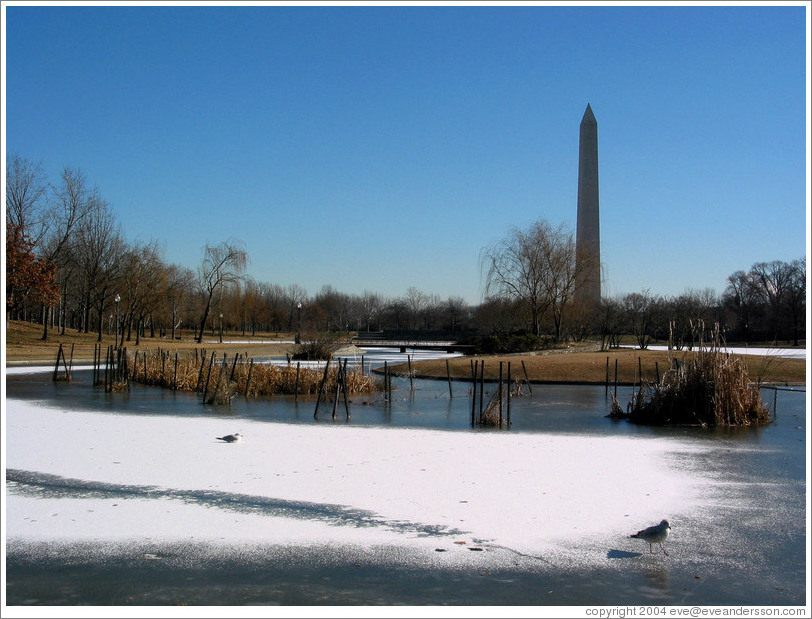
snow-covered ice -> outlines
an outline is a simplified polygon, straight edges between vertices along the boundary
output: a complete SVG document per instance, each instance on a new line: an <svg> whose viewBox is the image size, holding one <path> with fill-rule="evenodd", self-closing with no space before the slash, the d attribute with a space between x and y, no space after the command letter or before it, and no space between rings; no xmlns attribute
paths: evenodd
<svg viewBox="0 0 812 619"><path fill-rule="evenodd" d="M453 551L455 542L492 545L535 556L595 544L620 544L632 522L655 521L688 511L701 499L701 479L677 465L668 441L646 438L464 432L272 423L243 419L213 419L109 414L60 410L11 399L7 406L5 463L12 483L6 495L7 539L65 540L184 539L222 543L405 545L432 551L440 544ZM215 438L234 431L245 435L242 442L227 444Z"/></svg>

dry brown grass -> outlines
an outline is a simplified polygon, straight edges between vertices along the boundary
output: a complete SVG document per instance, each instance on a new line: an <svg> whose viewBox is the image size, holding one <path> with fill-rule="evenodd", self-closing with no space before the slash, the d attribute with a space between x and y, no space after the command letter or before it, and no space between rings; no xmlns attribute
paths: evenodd
<svg viewBox="0 0 812 619"><path fill-rule="evenodd" d="M55 362L60 342L69 355L73 345L74 363L89 363L93 361L94 346L99 344L96 333L84 334L68 328L64 336L52 329L46 342L41 340L43 330L41 325L19 321L9 321L6 339L6 362L8 366L16 365L51 364ZM226 352L230 355L249 351L252 357L266 357L292 354L296 348L294 344L268 343L269 339L293 341L295 335L288 333L263 333L253 337L236 333L224 333L224 340L236 340L249 343L228 344L212 343L209 335L204 336L204 343L198 345L190 335L184 335L184 339L174 340L163 338L141 338L139 346L135 346L134 341L125 341L124 345L131 352L161 349L172 353L176 352L181 353L217 349L220 353ZM114 343L113 336L104 334L101 342L103 349Z"/></svg>
<svg viewBox="0 0 812 619"><path fill-rule="evenodd" d="M658 365L661 374L670 366L669 353L664 351L621 349L605 352L554 352L539 354L502 355L454 358L449 360L451 378L470 379L472 359L485 360L485 380L497 380L499 373L499 362L511 362L511 371L514 378L524 378L523 362L530 380L534 382L590 384L605 384L607 360L609 358L609 375L610 385L614 383L616 361L617 367L618 384L638 384L640 380L638 373L638 363L642 368L643 381L655 382ZM765 355L731 355L746 367L751 377L765 383L805 385L806 363L804 359L788 359ZM447 378L445 360L412 361L412 367L416 376L443 379ZM681 361L687 362L696 356L697 352L677 351L670 353ZM392 372L407 372L409 368L403 364L392 367Z"/></svg>
<svg viewBox="0 0 812 619"><path fill-rule="evenodd" d="M248 397L259 397L277 395L300 395L305 396L317 394L323 380L326 394L335 394L338 377L338 363L333 363L328 369L326 379L324 369L302 367L297 363L281 366L258 363L240 354L230 356L216 353L206 355L190 353L181 354L162 351L146 351L128 355L132 369L132 380L144 384L185 391L204 392L206 401L223 402L237 395ZM348 370L345 379L347 392L351 394L373 391L380 387L378 379L358 370Z"/></svg>

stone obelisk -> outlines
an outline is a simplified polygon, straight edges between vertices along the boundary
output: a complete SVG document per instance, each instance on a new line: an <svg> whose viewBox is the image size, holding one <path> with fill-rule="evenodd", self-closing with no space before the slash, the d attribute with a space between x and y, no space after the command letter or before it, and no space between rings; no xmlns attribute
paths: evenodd
<svg viewBox="0 0 812 619"><path fill-rule="evenodd" d="M588 103L580 127L578 183L576 245L576 269L581 275L576 291L576 298L589 305L596 305L600 303L601 295L600 256L599 199L598 166L598 141L597 122L590 105Z"/></svg>

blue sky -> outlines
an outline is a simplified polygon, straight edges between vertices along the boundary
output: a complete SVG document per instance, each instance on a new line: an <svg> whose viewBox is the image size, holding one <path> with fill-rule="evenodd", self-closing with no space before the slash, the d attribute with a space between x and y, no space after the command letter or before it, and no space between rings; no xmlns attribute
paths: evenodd
<svg viewBox="0 0 812 619"><path fill-rule="evenodd" d="M785 6L277 6L43 6L6 4L5 9L4 147L42 164L54 183L64 166L79 166L113 208L129 241L160 241L167 262L197 268L204 244L240 238L250 256L249 274L261 282L302 285L313 295L325 284L347 293L377 292L394 298L414 286L427 293L481 301L480 250L539 218L575 227L579 122L589 102L598 121L602 258L607 295L646 290L666 296L708 287L722 293L727 276L758 261L799 259L807 253L808 3Z"/></svg>

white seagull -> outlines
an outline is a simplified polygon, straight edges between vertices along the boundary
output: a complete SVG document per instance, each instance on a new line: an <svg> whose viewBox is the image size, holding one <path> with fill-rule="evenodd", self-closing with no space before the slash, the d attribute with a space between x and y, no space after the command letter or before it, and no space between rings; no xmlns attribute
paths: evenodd
<svg viewBox="0 0 812 619"><path fill-rule="evenodd" d="M650 544L650 553L654 555L652 548L653 543L659 544L665 555L668 556L668 553L662 545L666 540L669 534L671 528L669 523L667 520L663 520L657 525L647 527L630 536L632 538L640 539Z"/></svg>
<svg viewBox="0 0 812 619"><path fill-rule="evenodd" d="M237 442L241 440L243 436L239 433L230 434L225 436L219 437L215 437L218 439L230 443Z"/></svg>

